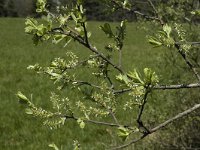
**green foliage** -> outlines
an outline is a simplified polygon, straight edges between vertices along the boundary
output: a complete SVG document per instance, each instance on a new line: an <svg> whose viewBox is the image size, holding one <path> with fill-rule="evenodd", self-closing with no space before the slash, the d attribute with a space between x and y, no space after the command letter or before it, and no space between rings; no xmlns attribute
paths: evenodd
<svg viewBox="0 0 200 150"><path fill-rule="evenodd" d="M38 13L42 13L48 11L46 9L46 5L47 1L45 0L37 0L36 7L37 7L36 12Z"/></svg>
<svg viewBox="0 0 200 150"><path fill-rule="evenodd" d="M166 25L163 26L163 30L158 32L155 37L150 36L148 39L149 43L155 46L156 47L163 46L161 45L168 47L173 47L175 43L174 39L170 36L171 32L172 32L172 28L166 24Z"/></svg>
<svg viewBox="0 0 200 150"><path fill-rule="evenodd" d="M157 84L158 82L158 78L156 74L151 69L147 68L145 68L144 71L144 75L143 79L140 78L142 78L136 70L135 70L132 72L130 72L126 75L121 75L117 76L117 78L119 81L123 81L127 86L133 87L138 86L142 86L146 87L147 85L151 85L153 86Z"/></svg>
<svg viewBox="0 0 200 150"><path fill-rule="evenodd" d="M59 148L53 143L48 145L50 146L48 147L50 147L55 150L59 150Z"/></svg>
<svg viewBox="0 0 200 150"><path fill-rule="evenodd" d="M119 127L118 130L117 134L124 142L126 140L130 133L130 132L127 128L121 127Z"/></svg>
<svg viewBox="0 0 200 150"><path fill-rule="evenodd" d="M40 42L48 40L50 37L49 33L51 30L52 26L51 21L47 23L49 24L46 26L42 24L38 24L37 20L36 20L32 18L28 18L27 20L26 18L25 26L26 24L25 32L29 34L33 34L34 35L33 37L33 41L35 45L38 45L39 42L42 41Z"/></svg>
<svg viewBox="0 0 200 150"><path fill-rule="evenodd" d="M149 99L149 95L156 89L162 89L185 88L183 83L183 86L178 85L160 86L158 83L158 76L150 69L145 67L142 75L135 69L127 74L122 67L122 51L126 34L126 20L121 21L120 25L116 26L115 33L109 22L99 27L114 43L104 44L105 49L110 51L100 50L92 44L90 37L91 34L88 30L83 1L76 1L72 6L58 7L58 14L54 14L48 11L46 7L46 1L37 1L37 12L44 13L46 24L40 24L35 20L30 18L26 20L26 25L25 32L33 35L33 41L36 45L40 42L46 41L52 38L52 43L57 44L62 41L67 45L72 39L86 48L91 51L93 55L89 55L83 60L77 56L71 51L67 53L67 58L56 58L46 67L42 67L37 64L28 67L28 68L53 80L54 84L58 84L57 92L59 95L52 93L50 100L53 106L50 111L37 106L30 100L19 91L17 95L20 102L26 106L26 113L43 120L43 124L48 126L52 129L57 129L64 125L69 120L75 120L81 129L86 128L86 124L90 123L113 127L118 129L116 134L124 141L132 136L138 136L138 141L149 135L177 119L178 117L168 120L166 124L150 129L143 122L143 115L146 110L145 106ZM163 19L162 13L157 10L152 1L148 1L156 17L147 16L142 13L136 12L145 18L149 18L159 22L162 26L162 30L158 31L155 35L148 38L149 43L156 47L165 47L169 49L176 49L183 59L193 72L199 81L198 73L188 58L187 54L193 45L188 43L185 30L175 23L174 25L169 25L164 22L171 22ZM122 109L126 112L138 110L136 121L129 126L123 123L127 121L117 117ZM131 7L130 2L126 1L112 1L109 5L114 3L113 10L124 9L131 11ZM67 89L71 89L79 95L76 99L66 97L60 98L61 93ZM93 82L79 75L79 70L87 71L89 77L95 79ZM120 95L124 95L128 93L129 99L119 102ZM118 50L118 65L114 64L116 55L114 50ZM106 122L108 118L112 118L113 121ZM78 144L75 144L75 149L79 148ZM165 4L171 6L174 2ZM135 142L134 141L129 144L121 147L125 147ZM136 125L137 123L137 127L131 128ZM116 83L116 78L119 82Z"/></svg>

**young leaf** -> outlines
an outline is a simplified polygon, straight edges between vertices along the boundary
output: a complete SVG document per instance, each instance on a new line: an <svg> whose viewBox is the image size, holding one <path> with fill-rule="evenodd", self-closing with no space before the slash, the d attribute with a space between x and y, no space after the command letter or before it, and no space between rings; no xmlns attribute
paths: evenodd
<svg viewBox="0 0 200 150"><path fill-rule="evenodd" d="M79 125L82 130L85 126L85 124L83 120L79 118L77 121L77 122Z"/></svg>
<svg viewBox="0 0 200 150"><path fill-rule="evenodd" d="M118 130L117 134L124 142L126 140L130 133L130 132L127 128L121 127L119 127Z"/></svg>
<svg viewBox="0 0 200 150"><path fill-rule="evenodd" d="M120 81L126 83L124 84L128 85L130 81L126 75L125 75L119 74L121 75L116 76L116 79Z"/></svg>
<svg viewBox="0 0 200 150"><path fill-rule="evenodd" d="M67 36L65 35L54 35L53 38L52 42L53 44L57 44L61 41Z"/></svg>
<svg viewBox="0 0 200 150"><path fill-rule="evenodd" d="M59 150L59 148L53 143L48 145L49 147L54 149L55 150Z"/></svg>
<svg viewBox="0 0 200 150"><path fill-rule="evenodd" d="M154 37L149 37L148 42L156 47L158 47L162 45L163 44L159 41L157 41L159 40Z"/></svg>
<svg viewBox="0 0 200 150"><path fill-rule="evenodd" d="M32 115L33 113L33 112L30 108L26 108L28 109L25 109L25 113L29 115Z"/></svg>
<svg viewBox="0 0 200 150"><path fill-rule="evenodd" d="M114 36L112 30L110 26L110 24L106 23L102 26L100 26L100 29L105 32L106 35L110 38Z"/></svg>
<svg viewBox="0 0 200 150"><path fill-rule="evenodd" d="M136 68L133 72L129 72L128 75L132 80L133 82L143 84L144 83L140 77L137 71L136 72Z"/></svg>
<svg viewBox="0 0 200 150"><path fill-rule="evenodd" d="M163 31L166 32L168 39L170 36L170 34L172 30L171 27L166 24L166 25L163 26Z"/></svg>
<svg viewBox="0 0 200 150"><path fill-rule="evenodd" d="M24 104L28 104L29 103L29 99L19 91L16 95L18 98L20 103Z"/></svg>

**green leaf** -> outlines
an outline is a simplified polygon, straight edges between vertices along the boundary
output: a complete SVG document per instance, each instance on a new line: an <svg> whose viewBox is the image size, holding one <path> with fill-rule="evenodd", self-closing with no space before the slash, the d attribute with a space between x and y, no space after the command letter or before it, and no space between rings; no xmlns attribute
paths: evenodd
<svg viewBox="0 0 200 150"><path fill-rule="evenodd" d="M59 148L53 143L48 145L49 147L54 149L55 150L59 150Z"/></svg>
<svg viewBox="0 0 200 150"><path fill-rule="evenodd" d="M60 15L58 19L59 22L61 26L65 25L67 21L68 20L70 15L66 15L68 16L64 15L66 16Z"/></svg>
<svg viewBox="0 0 200 150"><path fill-rule="evenodd" d="M80 128L84 129L83 128L85 127L85 123L82 121L80 124Z"/></svg>
<svg viewBox="0 0 200 150"><path fill-rule="evenodd" d="M77 141L78 140L74 141L73 147L74 146L73 150L80 150L81 149L80 146L79 142Z"/></svg>
<svg viewBox="0 0 200 150"><path fill-rule="evenodd" d="M29 99L23 94L19 91L18 92L16 95L18 98L20 103L24 104L28 104L29 103Z"/></svg>
<svg viewBox="0 0 200 150"><path fill-rule="evenodd" d="M147 68L145 68L144 70L145 80L145 84L148 85L148 84L155 85L157 82L158 84L158 78L156 74L155 75L155 71L154 73L151 69Z"/></svg>
<svg viewBox="0 0 200 150"><path fill-rule="evenodd" d="M114 36L112 30L110 26L110 24L106 23L102 26L100 26L100 29L105 32L106 35L110 38Z"/></svg>
<svg viewBox="0 0 200 150"><path fill-rule="evenodd" d="M26 33L36 33L37 29L38 23L35 19L31 18L27 18L25 24L26 25L25 30Z"/></svg>
<svg viewBox="0 0 200 150"><path fill-rule="evenodd" d="M191 12L192 15L196 15L200 16L200 10L196 10Z"/></svg>
<svg viewBox="0 0 200 150"><path fill-rule="evenodd" d="M172 28L166 24L163 26L163 31L166 32L168 39L170 36L170 34L172 30Z"/></svg>
<svg viewBox="0 0 200 150"><path fill-rule="evenodd" d="M130 133L130 132L127 128L123 127L119 127L118 130L117 134L124 142L126 140Z"/></svg>
<svg viewBox="0 0 200 150"><path fill-rule="evenodd" d="M159 41L157 41L159 40L154 37L149 37L148 42L153 45L157 47L161 46L163 44Z"/></svg>
<svg viewBox="0 0 200 150"><path fill-rule="evenodd" d="M85 124L83 120L79 118L77 121L77 122L79 125L82 130L85 126Z"/></svg>
<svg viewBox="0 0 200 150"><path fill-rule="evenodd" d="M72 19L77 23L78 20L74 13L72 11L71 15Z"/></svg>
<svg viewBox="0 0 200 150"><path fill-rule="evenodd" d="M72 38L67 36L66 38L65 36L65 42L66 42L64 46L64 47L69 46L67 45L71 42Z"/></svg>
<svg viewBox="0 0 200 150"><path fill-rule="evenodd" d="M47 1L45 0L37 0L36 6L37 8L36 7L36 12L39 13L46 12L46 8L45 8Z"/></svg>
<svg viewBox="0 0 200 150"><path fill-rule="evenodd" d="M130 4L129 0L124 0L123 4L123 8L130 10L131 8L131 2Z"/></svg>
<svg viewBox="0 0 200 150"><path fill-rule="evenodd" d="M66 36L67 35L63 35L59 34L61 35L54 35L53 38L52 42L53 44L57 44L63 40Z"/></svg>
<svg viewBox="0 0 200 150"><path fill-rule="evenodd" d="M130 82L130 81L128 77L126 76L128 75L124 75L120 74L121 75L116 76L116 79L120 81L125 83L127 86Z"/></svg>
<svg viewBox="0 0 200 150"><path fill-rule="evenodd" d="M144 84L144 83L140 77L137 71L136 72L136 68L133 72L129 72L128 75L132 80L135 84L136 83Z"/></svg>
<svg viewBox="0 0 200 150"><path fill-rule="evenodd" d="M77 0L77 2L79 5L83 3L83 0Z"/></svg>
<svg viewBox="0 0 200 150"><path fill-rule="evenodd" d="M25 109L25 113L29 115L32 115L33 113L33 112L30 108L26 108L28 109Z"/></svg>

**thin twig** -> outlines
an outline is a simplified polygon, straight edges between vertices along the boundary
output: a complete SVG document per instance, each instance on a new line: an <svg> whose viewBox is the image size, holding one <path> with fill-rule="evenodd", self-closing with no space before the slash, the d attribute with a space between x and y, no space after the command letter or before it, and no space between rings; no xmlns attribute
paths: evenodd
<svg viewBox="0 0 200 150"><path fill-rule="evenodd" d="M130 11L141 16L145 18L146 19L155 20L160 21L160 19L156 17L149 16L141 12L134 10L132 11Z"/></svg>
<svg viewBox="0 0 200 150"><path fill-rule="evenodd" d="M78 85L76 84L81 85L86 85L99 89L101 89L101 87L86 81L74 80L70 80L70 82L73 82L71 83Z"/></svg>
<svg viewBox="0 0 200 150"><path fill-rule="evenodd" d="M114 113L112 110L113 109L108 109L108 110L110 114L114 120L116 124L120 125L119 122Z"/></svg>
<svg viewBox="0 0 200 150"><path fill-rule="evenodd" d="M152 8L155 14L159 20L160 24L163 26L164 25L164 21L163 21L161 16L160 16L158 11L157 10L155 6L151 0L148 0L148 2Z"/></svg>
<svg viewBox="0 0 200 150"><path fill-rule="evenodd" d="M186 63L193 72L199 82L200 82L200 75L199 75L197 70L196 69L187 57L185 53L180 49L180 45L176 44L175 45L175 46L178 50L179 53L182 57Z"/></svg>
<svg viewBox="0 0 200 150"><path fill-rule="evenodd" d="M106 122L99 121L87 119L81 119L85 122L86 122L94 124L106 126L115 127L122 127L122 126L128 129L133 130L133 128L127 125L122 125L114 123ZM72 116L65 115L62 117L66 117L64 118L69 119L77 120L80 119L76 117L72 115Z"/></svg>
<svg viewBox="0 0 200 150"><path fill-rule="evenodd" d="M143 13L138 11L139 10L135 10L131 9L132 10L128 10L129 12L134 13L143 17L146 19L155 20L160 21L160 19L156 17L149 16ZM116 4L118 10L120 8L123 9L124 9L123 6L116 2L115 1L115 0L110 1L114 3L115 6ZM146 3L148 2L143 2Z"/></svg>
<svg viewBox="0 0 200 150"><path fill-rule="evenodd" d="M122 49L120 47L119 52L119 60L118 64L119 68L122 68Z"/></svg>

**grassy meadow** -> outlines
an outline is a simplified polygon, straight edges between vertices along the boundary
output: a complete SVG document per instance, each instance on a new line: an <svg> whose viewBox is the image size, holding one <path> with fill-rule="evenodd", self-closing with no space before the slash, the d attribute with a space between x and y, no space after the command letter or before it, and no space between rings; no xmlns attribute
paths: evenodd
<svg viewBox="0 0 200 150"><path fill-rule="evenodd" d="M53 83L43 76L38 76L33 72L26 69L28 65L38 63L42 65L48 65L53 58L64 56L67 51L71 50L78 55L85 56L89 51L76 43L71 43L66 47L64 48L62 43L58 45L54 45L50 43L45 43L34 46L30 36L24 33L24 26L25 19L20 19L0 18L0 113L0 149L5 150L43 150L50 149L47 144L54 143L64 149L72 149L73 140L78 140L85 150L98 150L105 149L105 146L113 145L117 144L112 136L113 136L111 129L101 130L105 127L100 127L93 125L86 125L85 129L80 129L76 122L67 122L61 129L52 130L42 125L42 124L39 120L25 114L24 112L24 108L19 104L15 95L20 90L28 96L32 95L34 103L45 108L50 108L49 96L56 87ZM185 75L180 76L181 69L179 68L171 69L171 64L162 64L165 54L168 53L166 49L153 49L147 42L146 35L151 33L154 29L150 30L143 30L147 25L136 23L129 23L127 29L127 37L123 51L123 66L127 71L136 68L141 71L144 67L150 67L158 73L161 80L164 83L168 81L170 76L171 77L178 80L185 79ZM147 106L148 112L145 117L153 116L151 120L153 126L157 124L158 119L163 120L165 118L158 117L167 109L171 108L172 110L171 115L182 110L176 110L173 99L166 104L162 104L165 102L166 95L175 94L177 98L183 96L173 92L169 93L163 91L162 97L161 101L157 101L156 94L151 96L152 99L156 98L149 103L153 104ZM98 48L102 50L105 44L106 37L102 31L98 27L103 23L99 22L89 22L89 28L92 32L92 43ZM118 116L126 118L131 117L131 114L127 115L122 112ZM76 93L70 93L71 97L76 98ZM179 73L171 75L175 69ZM87 77L84 72L80 72L86 79ZM163 116L168 116L167 111ZM140 143L141 147L143 147L141 141ZM68 91L64 91L65 95Z"/></svg>

